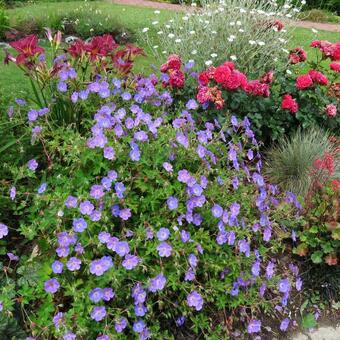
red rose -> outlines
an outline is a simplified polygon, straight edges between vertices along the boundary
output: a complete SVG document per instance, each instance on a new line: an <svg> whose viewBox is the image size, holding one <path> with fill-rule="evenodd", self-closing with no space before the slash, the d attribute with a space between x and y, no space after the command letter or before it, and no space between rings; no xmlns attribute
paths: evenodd
<svg viewBox="0 0 340 340"><path fill-rule="evenodd" d="M325 109L326 112L329 117L335 117L337 113L337 107L333 104L328 104Z"/></svg>
<svg viewBox="0 0 340 340"><path fill-rule="evenodd" d="M307 59L307 55L305 51L301 48L296 48L291 51L289 56L289 60L291 64L295 64L306 61Z"/></svg>
<svg viewBox="0 0 340 340"><path fill-rule="evenodd" d="M335 191L340 187L340 181L337 180L333 180L331 183L332 190Z"/></svg>
<svg viewBox="0 0 340 340"><path fill-rule="evenodd" d="M334 48L332 55L331 54L331 59L334 61L340 61L340 42L333 44L333 50Z"/></svg>
<svg viewBox="0 0 340 340"><path fill-rule="evenodd" d="M270 84L272 83L274 75L274 72L273 71L269 71L263 75L260 79L260 81L261 83Z"/></svg>
<svg viewBox="0 0 340 340"><path fill-rule="evenodd" d="M231 71L229 67L224 65L223 65L216 67L214 74L214 79L217 83L222 84L227 81L227 80L230 76L231 75Z"/></svg>
<svg viewBox="0 0 340 340"><path fill-rule="evenodd" d="M174 54L169 56L167 61L168 69L175 70L180 70L182 64L181 59L178 55L177 55Z"/></svg>
<svg viewBox="0 0 340 340"><path fill-rule="evenodd" d="M209 77L207 72L205 71L204 71L200 73L198 77L199 83L204 86L207 86L209 82Z"/></svg>
<svg viewBox="0 0 340 340"><path fill-rule="evenodd" d="M170 70L169 74L170 78L169 82L170 86L174 87L175 88L180 88L184 86L185 78L184 73L179 70Z"/></svg>
<svg viewBox="0 0 340 340"><path fill-rule="evenodd" d="M292 113L296 113L298 110L298 105L295 99L293 99L291 95L287 94L283 96L281 107L282 109L286 109L290 111Z"/></svg>
<svg viewBox="0 0 340 340"><path fill-rule="evenodd" d="M313 81L321 85L326 85L328 84L328 80L327 77L320 72L315 70L310 70L308 74L309 74Z"/></svg>
<svg viewBox="0 0 340 340"><path fill-rule="evenodd" d="M338 63L334 62L330 64L330 69L336 72L340 72L340 63Z"/></svg>
<svg viewBox="0 0 340 340"><path fill-rule="evenodd" d="M304 90L312 86L313 85L313 81L310 75L308 74L306 75L302 75L298 77L297 77L296 81L296 85L297 89L302 90Z"/></svg>
<svg viewBox="0 0 340 340"><path fill-rule="evenodd" d="M211 96L210 95L209 88L204 86L201 86L199 89L197 96L197 99L200 104L203 104L209 101L210 101Z"/></svg>
<svg viewBox="0 0 340 340"><path fill-rule="evenodd" d="M249 82L246 88L246 92L250 93L251 95L256 96L269 97L270 93L269 86L270 85L262 83L258 80L253 80Z"/></svg>

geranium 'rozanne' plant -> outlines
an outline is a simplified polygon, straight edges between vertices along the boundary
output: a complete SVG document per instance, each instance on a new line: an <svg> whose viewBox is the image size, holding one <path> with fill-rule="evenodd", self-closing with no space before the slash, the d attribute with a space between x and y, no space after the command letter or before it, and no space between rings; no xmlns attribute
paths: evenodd
<svg viewBox="0 0 340 340"><path fill-rule="evenodd" d="M45 337L52 335L71 339L77 335L101 339L137 336L142 339L157 336L173 335L175 327L190 326L196 332L204 330L212 334L222 334L222 329L210 326L211 308L240 316L249 334L257 333L264 329L258 311L279 310L286 325L289 317L289 295L296 289L302 289L296 266L281 261L273 255L283 249L280 240L281 221L294 206L301 207L293 194L279 196L276 186L267 184L261 174L262 165L257 143L248 119L239 120L234 117L222 127L217 121L198 125L193 118L198 106L194 98L187 101L185 110L180 110L176 116L167 112L175 109L171 95L166 91L157 91L158 78L152 74L149 78L136 78L130 87L124 87L116 78L108 83L109 95L103 98L95 91L100 103L94 112L91 132L87 139L73 140L67 152L76 152L80 159L70 168L72 176L85 177L80 182L66 181L63 188L58 187L64 176L52 172L38 189L37 200L41 217L34 215L35 223L45 226L47 215L54 228L53 236L47 236L47 243L55 245L55 250L46 248L49 257L43 259L50 269L41 273L44 278L33 290L32 301L43 302L35 317L33 310L29 318L35 322L33 335ZM25 166L32 177L41 176L46 162L33 158ZM65 152L60 165L69 163ZM87 88L98 86L95 80ZM46 148L52 147L52 141Z"/></svg>

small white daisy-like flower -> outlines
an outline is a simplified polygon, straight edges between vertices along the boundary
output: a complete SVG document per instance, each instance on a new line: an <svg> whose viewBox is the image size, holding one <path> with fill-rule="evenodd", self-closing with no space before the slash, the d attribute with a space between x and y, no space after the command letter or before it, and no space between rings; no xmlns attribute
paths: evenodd
<svg viewBox="0 0 340 340"><path fill-rule="evenodd" d="M244 33L246 31L243 29L239 29L239 32Z"/></svg>
<svg viewBox="0 0 340 340"><path fill-rule="evenodd" d="M195 33L195 31L190 31L189 34L194 35Z"/></svg>
<svg viewBox="0 0 340 340"><path fill-rule="evenodd" d="M301 2L302 5L305 5L307 3L305 2L307 1L303 0Z"/></svg>
<svg viewBox="0 0 340 340"><path fill-rule="evenodd" d="M171 26L167 24L167 25L164 26L169 29Z"/></svg>
<svg viewBox="0 0 340 340"><path fill-rule="evenodd" d="M58 217L63 217L64 216L64 212L61 210L59 210L57 214Z"/></svg>
<svg viewBox="0 0 340 340"><path fill-rule="evenodd" d="M236 25L239 26L243 25L242 24L241 21L236 21Z"/></svg>
<svg viewBox="0 0 340 340"><path fill-rule="evenodd" d="M234 40L236 39L236 36L234 35L230 35L230 38Z"/></svg>
<svg viewBox="0 0 340 340"><path fill-rule="evenodd" d="M286 15L287 18L291 18L293 16L290 14L286 14Z"/></svg>
<svg viewBox="0 0 340 340"><path fill-rule="evenodd" d="M278 38L278 40L282 43L286 43L287 41L286 40L282 38Z"/></svg>
<svg viewBox="0 0 340 340"><path fill-rule="evenodd" d="M264 46L265 44L266 43L262 41L258 41L258 45L260 46Z"/></svg>
<svg viewBox="0 0 340 340"><path fill-rule="evenodd" d="M256 41L253 40L249 40L249 44L252 45L256 45Z"/></svg>
<svg viewBox="0 0 340 340"><path fill-rule="evenodd" d="M156 14L160 14L160 11L159 10L155 10L154 13Z"/></svg>
<svg viewBox="0 0 340 340"><path fill-rule="evenodd" d="M217 34L217 31L211 31L212 34Z"/></svg>
<svg viewBox="0 0 340 340"><path fill-rule="evenodd" d="M230 58L231 60L236 61L237 59L238 58L234 55L231 55Z"/></svg>
<svg viewBox="0 0 340 340"><path fill-rule="evenodd" d="M205 62L205 65L208 66L212 65L212 61L210 60L209 60Z"/></svg>
<svg viewBox="0 0 340 340"><path fill-rule="evenodd" d="M168 21L171 23L173 23L175 21L172 19Z"/></svg>
<svg viewBox="0 0 340 340"><path fill-rule="evenodd" d="M192 3L191 6L193 7L197 7L197 4L196 3Z"/></svg>
<svg viewBox="0 0 340 340"><path fill-rule="evenodd" d="M289 76L290 75L293 73L288 69L287 68L286 72Z"/></svg>
<svg viewBox="0 0 340 340"><path fill-rule="evenodd" d="M168 38L172 39L173 38L176 36L172 33L170 33L169 35L168 33Z"/></svg>
<svg viewBox="0 0 340 340"><path fill-rule="evenodd" d="M153 48L156 49L160 46L157 45L154 45Z"/></svg>
<svg viewBox="0 0 340 340"><path fill-rule="evenodd" d="M311 29L313 33L317 33L319 32L315 29L313 28Z"/></svg>
<svg viewBox="0 0 340 340"><path fill-rule="evenodd" d="M192 55L196 55L197 54L197 50L193 50L191 53Z"/></svg>
<svg viewBox="0 0 340 340"><path fill-rule="evenodd" d="M154 21L153 20L152 25L156 25L160 22L157 21Z"/></svg>
<svg viewBox="0 0 340 340"><path fill-rule="evenodd" d="M146 27L142 29L142 32L145 33L150 30L148 29L150 28Z"/></svg>
<svg viewBox="0 0 340 340"><path fill-rule="evenodd" d="M210 56L213 58L216 58L217 56L217 54L216 53L212 53Z"/></svg>
<svg viewBox="0 0 340 340"><path fill-rule="evenodd" d="M210 22L207 20L205 20L204 23L208 25Z"/></svg>
<svg viewBox="0 0 340 340"><path fill-rule="evenodd" d="M175 40L176 43L180 43L181 42L181 38L180 40L179 38Z"/></svg>
<svg viewBox="0 0 340 340"><path fill-rule="evenodd" d="M183 19L181 20L188 21L189 19L189 17L185 16L181 18Z"/></svg>
<svg viewBox="0 0 340 340"><path fill-rule="evenodd" d="M229 37L227 40L230 42L233 42L235 40Z"/></svg>
<svg viewBox="0 0 340 340"><path fill-rule="evenodd" d="M167 52L166 51L162 51L162 54L166 54Z"/></svg>
<svg viewBox="0 0 340 340"><path fill-rule="evenodd" d="M158 31L157 34L159 35L161 35L165 32L161 31Z"/></svg>
<svg viewBox="0 0 340 340"><path fill-rule="evenodd" d="M235 22L230 22L229 25L231 26L235 26Z"/></svg>
<svg viewBox="0 0 340 340"><path fill-rule="evenodd" d="M247 13L247 11L245 9L241 8L240 9L240 13Z"/></svg>

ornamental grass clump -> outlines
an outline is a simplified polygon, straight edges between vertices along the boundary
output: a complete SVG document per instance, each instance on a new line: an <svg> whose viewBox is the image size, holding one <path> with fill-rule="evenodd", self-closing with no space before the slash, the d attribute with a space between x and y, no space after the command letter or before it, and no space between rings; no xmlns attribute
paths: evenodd
<svg viewBox="0 0 340 340"><path fill-rule="evenodd" d="M193 58L200 69L206 66L222 64L227 59L233 59L241 71L257 76L270 69L281 67L286 64L287 46L291 37L291 28L289 32L284 26L287 20L295 19L301 7L295 7L290 0L280 4L275 1L228 0L222 1L207 0L202 2L202 7L197 8L193 7L182 13L175 13L172 19L165 23L158 23L157 16L150 26L143 29L142 35L158 58L165 54L175 53L181 56L186 63Z"/></svg>
<svg viewBox="0 0 340 340"><path fill-rule="evenodd" d="M321 170L320 159L324 159L324 155L336 155L335 148L332 142L330 142L330 134L319 128L315 127L305 131L299 130L289 138L283 138L267 153L266 168L266 174L272 182L276 183L284 190L291 191L298 195L305 196L312 188L315 183L316 178L321 184L325 181L320 177L325 177ZM333 169L329 171L327 178L339 178L339 169L334 169L333 165Z"/></svg>
<svg viewBox="0 0 340 340"><path fill-rule="evenodd" d="M39 121L40 131L35 142L44 144L44 151L22 165L18 174L36 184L27 197L27 183L19 178L12 196L19 213L22 209L21 200L30 200L28 212L21 217L21 232L28 237L36 236L38 249L28 258L39 266L38 283L23 282L20 290L21 300L29 317L28 327L32 335L38 338L61 337L66 340L81 337L93 339L160 338L200 332L219 337L231 334L234 330L251 334L267 332L262 316L276 311L282 332L294 324L294 314L290 309L289 298L302 284L297 267L280 257L284 249L282 239L285 235L284 220L299 211L300 205L293 194L280 195L276 186L266 183L261 173L262 163L257 142L248 119L239 120L235 117L222 126L216 121L197 124L193 118L199 104L192 98L183 103L174 102L170 93L160 87L162 81L152 75L146 78L138 77L123 81L116 78L102 77L82 86L91 93L83 102L90 104L93 111L92 119L87 121L87 133L56 127L55 139L46 138L48 119ZM103 97L98 91L90 92L91 88L99 88L103 82L107 83L108 95ZM2 238L8 237L8 225L2 225ZM30 123L30 129L35 129L37 122Z"/></svg>

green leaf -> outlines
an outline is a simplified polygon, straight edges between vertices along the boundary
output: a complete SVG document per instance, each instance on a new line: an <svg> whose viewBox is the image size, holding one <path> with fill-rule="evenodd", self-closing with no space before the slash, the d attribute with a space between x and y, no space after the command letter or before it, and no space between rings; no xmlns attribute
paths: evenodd
<svg viewBox="0 0 340 340"><path fill-rule="evenodd" d="M314 328L317 324L313 314L311 313L309 313L303 317L302 322L302 327L307 329L312 328Z"/></svg>
<svg viewBox="0 0 340 340"><path fill-rule="evenodd" d="M323 253L322 251L318 251L314 252L311 256L311 260L312 258L313 263L317 264L322 263L322 259Z"/></svg>

